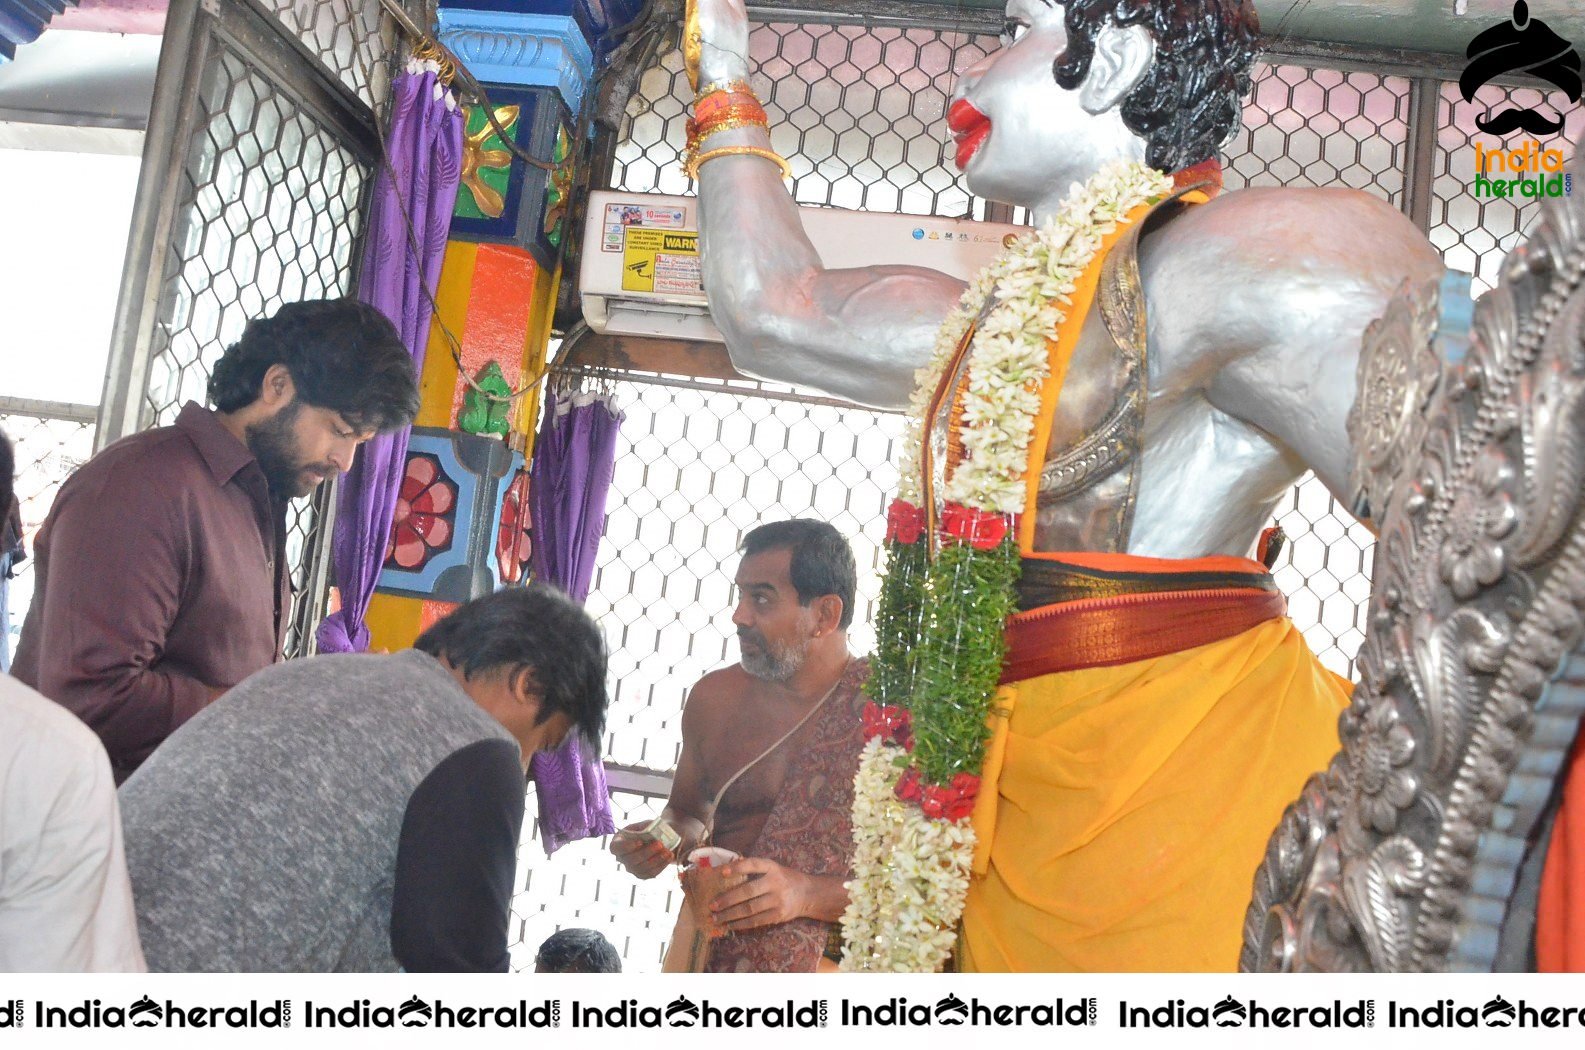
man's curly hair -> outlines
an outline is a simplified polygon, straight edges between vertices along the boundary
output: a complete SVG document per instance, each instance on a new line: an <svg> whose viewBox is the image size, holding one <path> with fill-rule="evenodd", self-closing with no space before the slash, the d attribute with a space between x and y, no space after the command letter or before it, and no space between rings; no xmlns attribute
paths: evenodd
<svg viewBox="0 0 1585 1050"><path fill-rule="evenodd" d="M1098 34L1108 23L1123 28L1141 24L1151 31L1156 47L1150 70L1122 103L1119 112L1128 128L1147 140L1147 163L1163 171L1179 170L1212 158L1239 126L1242 97L1250 91L1249 67L1255 51L1259 25L1251 0L1046 0L1063 3L1068 48L1054 63L1054 77L1061 88L1075 90L1088 74Z"/></svg>
<svg viewBox="0 0 1585 1050"><path fill-rule="evenodd" d="M414 363L394 325L375 307L353 299L296 301L282 306L272 317L251 319L238 342L231 345L214 365L208 387L210 399L220 412L233 412L257 400L268 368L281 363L291 375L298 399L307 404L335 410L355 429L390 432L413 421L420 403Z"/></svg>

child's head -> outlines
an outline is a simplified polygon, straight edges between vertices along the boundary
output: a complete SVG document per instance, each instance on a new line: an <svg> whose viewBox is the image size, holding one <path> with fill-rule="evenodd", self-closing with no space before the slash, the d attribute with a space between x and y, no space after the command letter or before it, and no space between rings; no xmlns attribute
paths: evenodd
<svg viewBox="0 0 1585 1050"><path fill-rule="evenodd" d="M573 928L558 931L545 940L537 951L534 971L542 973L621 973L621 960L614 947L597 930Z"/></svg>

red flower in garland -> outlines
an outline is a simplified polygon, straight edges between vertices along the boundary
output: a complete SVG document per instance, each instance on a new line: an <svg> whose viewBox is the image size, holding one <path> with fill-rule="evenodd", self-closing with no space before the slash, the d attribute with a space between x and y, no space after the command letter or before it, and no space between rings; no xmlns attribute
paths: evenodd
<svg viewBox="0 0 1585 1050"><path fill-rule="evenodd" d="M913 737L911 729L911 715L906 709L893 705L881 706L871 702L866 702L861 716L864 738L868 740L880 737L911 751L913 747Z"/></svg>
<svg viewBox="0 0 1585 1050"><path fill-rule="evenodd" d="M980 511L957 504L947 504L943 512L941 526L943 533L962 542L970 543L975 549L988 551L997 547L1006 536L1011 526L1012 516L1000 513Z"/></svg>
<svg viewBox="0 0 1585 1050"><path fill-rule="evenodd" d="M899 780L894 789L894 793L899 800L907 802L920 800L921 794L921 778L919 770L914 767L909 767Z"/></svg>
<svg viewBox="0 0 1585 1050"><path fill-rule="evenodd" d="M886 540L910 545L918 542L924 532L925 518L923 510L901 499L894 499L888 508Z"/></svg>
<svg viewBox="0 0 1585 1050"><path fill-rule="evenodd" d="M436 457L417 452L409 457L394 511L391 539L386 559L405 571L419 569L435 554L450 548L457 498L457 484L442 471Z"/></svg>
<svg viewBox="0 0 1585 1050"><path fill-rule="evenodd" d="M979 789L979 778L973 774L961 773L954 776L948 786L933 785L925 786L920 793L920 805L923 812L930 817L958 821L972 814Z"/></svg>

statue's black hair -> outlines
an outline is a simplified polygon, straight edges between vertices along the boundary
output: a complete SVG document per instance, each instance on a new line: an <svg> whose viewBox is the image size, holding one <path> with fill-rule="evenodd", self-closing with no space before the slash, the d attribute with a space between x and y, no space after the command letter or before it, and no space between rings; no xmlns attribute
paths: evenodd
<svg viewBox="0 0 1585 1050"><path fill-rule="evenodd" d="M1054 62L1054 77L1063 89L1076 89L1088 74L1098 34L1108 23L1123 28L1141 24L1151 31L1156 46L1152 68L1122 103L1120 113L1127 127L1147 141L1147 163L1168 173L1211 159L1239 126L1242 98L1250 91L1249 67L1255 51L1259 25L1251 0L1073 0L1063 3L1068 47Z"/></svg>

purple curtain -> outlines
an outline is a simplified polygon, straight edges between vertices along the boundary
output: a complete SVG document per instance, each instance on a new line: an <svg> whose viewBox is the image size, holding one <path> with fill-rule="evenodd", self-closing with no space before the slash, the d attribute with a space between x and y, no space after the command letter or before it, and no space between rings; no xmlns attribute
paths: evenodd
<svg viewBox="0 0 1585 1050"><path fill-rule="evenodd" d="M541 429L535 443L530 485L534 578L557 586L582 603L591 586L596 555L605 527L605 508L613 474L616 445L622 417L605 397L594 393L560 391L547 386ZM537 785L540 836L548 855L570 841L615 832L605 771L597 755L589 755L574 735L560 749L533 755L530 771Z"/></svg>
<svg viewBox="0 0 1585 1050"><path fill-rule="evenodd" d="M357 296L380 309L394 322L421 372L432 312L428 293L437 287L457 191L462 159L463 115L433 70L413 62L392 84L392 121L385 148L390 164L379 168ZM321 652L366 651L370 637L364 618L386 555L394 510L405 465L409 427L366 442L341 485L332 543L334 578L343 606L319 625L316 638Z"/></svg>
<svg viewBox="0 0 1585 1050"><path fill-rule="evenodd" d="M541 429L535 443L530 488L530 505L534 531L532 556L535 578L555 584L580 603L586 599L591 586L596 557L605 526L605 507L613 476L616 445L622 418L606 397L595 393L547 389Z"/></svg>

